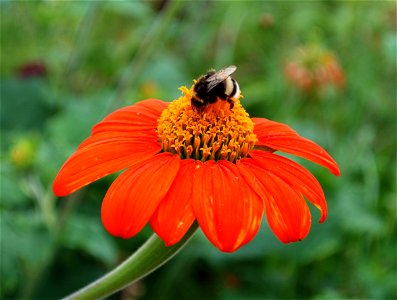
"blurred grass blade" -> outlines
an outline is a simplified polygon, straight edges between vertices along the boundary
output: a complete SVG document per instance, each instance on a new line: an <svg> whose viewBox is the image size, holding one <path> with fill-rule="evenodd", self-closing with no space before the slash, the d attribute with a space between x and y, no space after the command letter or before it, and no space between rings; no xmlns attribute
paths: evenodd
<svg viewBox="0 0 397 300"><path fill-rule="evenodd" d="M170 1L165 8L165 9L154 22L150 30L142 41L138 49L136 54L126 69L119 81L112 107L112 110L121 106L121 102L124 98L126 92L136 81L138 77L142 72L143 68L148 60L157 48L158 48L165 30L170 27L170 23L173 19L178 11L183 1Z"/></svg>

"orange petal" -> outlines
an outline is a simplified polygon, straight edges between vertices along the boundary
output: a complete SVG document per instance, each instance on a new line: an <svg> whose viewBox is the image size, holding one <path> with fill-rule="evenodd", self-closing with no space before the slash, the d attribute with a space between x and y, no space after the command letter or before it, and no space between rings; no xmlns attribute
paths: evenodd
<svg viewBox="0 0 397 300"><path fill-rule="evenodd" d="M111 137L107 139L105 137L99 141L93 141L91 145L88 143L83 148L79 148L64 164L54 180L53 189L56 196L65 196L88 184L105 176L123 169L150 157L158 153L161 149L160 144L154 139L139 140L119 137L120 138Z"/></svg>
<svg viewBox="0 0 397 300"><path fill-rule="evenodd" d="M100 122L93 127L92 131L92 135L80 144L79 149L96 142L100 142L105 139L123 137L129 138L144 139L152 138L156 141L158 138L155 130L157 126L157 121L165 107L169 104L160 100L150 99L149 100L145 100L134 105L122 108L108 115Z"/></svg>
<svg viewBox="0 0 397 300"><path fill-rule="evenodd" d="M86 185L100 178L130 166L150 157L158 153L161 149L155 129L157 125L157 120L163 110L168 104L160 100L150 99L141 102L131 106L120 109L110 114L102 121L95 125L92 131L92 135L82 142L75 153L66 161L55 179L53 186L54 193L58 196L65 196Z"/></svg>
<svg viewBox="0 0 397 300"><path fill-rule="evenodd" d="M291 160L269 152L261 151L251 151L250 155L262 168L278 177L279 178L292 188L306 196L309 201L310 201L320 210L321 214L320 222L325 221L328 212L326 200L321 186L314 176L307 170L298 164Z"/></svg>
<svg viewBox="0 0 397 300"><path fill-rule="evenodd" d="M311 221L311 217L310 212L302 196L295 191L287 184L278 177L258 166L255 160L249 159L243 159L237 162L237 167L244 178L251 188L255 188L257 192L265 202L266 216L270 227L278 238L285 243L298 241L306 237L310 229Z"/></svg>
<svg viewBox="0 0 397 300"><path fill-rule="evenodd" d="M120 132L125 131L129 132L133 131L154 130L157 126L157 120L160 116L162 112L169 104L160 100L152 99L148 99L127 107L122 108L106 116L103 120L93 127L92 134L96 134L96 133L113 131Z"/></svg>
<svg viewBox="0 0 397 300"><path fill-rule="evenodd" d="M154 129L150 130L142 131L137 130L128 132L124 131L116 131L100 132L92 135L86 139L78 146L77 151L88 146L92 146L95 144L99 144L106 143L112 141L116 142L123 140L127 140L131 142L144 143L144 142L153 143L153 142L157 143L158 136Z"/></svg>
<svg viewBox="0 0 397 300"><path fill-rule="evenodd" d="M180 241L195 220L195 217L192 208L191 200L194 186L193 176L196 165L192 159L186 159L181 161L180 168L175 178L173 183L168 192L157 208L150 221L152 228L168 246L170 246Z"/></svg>
<svg viewBox="0 0 397 300"><path fill-rule="evenodd" d="M253 118L254 124L255 122L254 132L257 136L258 140L258 145L262 145L278 150L305 158L321 165L329 169L334 175L339 176L340 172L338 165L328 153L320 146L308 139L301 137L287 125L262 118Z"/></svg>
<svg viewBox="0 0 397 300"><path fill-rule="evenodd" d="M162 153L144 161L130 168L118 177L110 187L103 201L101 213L104 226L112 235L127 238L131 237L138 233L146 224L153 214L157 207L168 191L178 171L180 164L180 160L179 156L168 153Z"/></svg>
<svg viewBox="0 0 397 300"><path fill-rule="evenodd" d="M259 229L264 209L263 203L256 194L247 188L246 184L242 179L235 165L227 161L208 161L197 166L194 178L193 209L200 226L207 237L212 243L222 251L227 252L232 252L251 240L255 235Z"/></svg>

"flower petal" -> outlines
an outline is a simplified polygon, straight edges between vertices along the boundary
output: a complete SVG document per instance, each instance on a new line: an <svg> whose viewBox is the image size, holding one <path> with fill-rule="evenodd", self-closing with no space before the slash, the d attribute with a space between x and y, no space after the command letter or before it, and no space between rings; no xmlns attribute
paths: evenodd
<svg viewBox="0 0 397 300"><path fill-rule="evenodd" d="M339 176L340 172L338 165L328 153L320 146L308 139L301 137L287 125L262 118L253 118L254 124L255 122L254 132L257 136L258 140L258 145L263 145L270 148L303 157L321 165L329 169L334 175Z"/></svg>
<svg viewBox="0 0 397 300"><path fill-rule="evenodd" d="M78 146L77 150L84 148L88 146L93 146L94 144L98 144L105 143L111 141L118 141L127 140L131 142L135 142L142 143L146 142L160 144L156 141L158 141L158 136L154 129L150 131L146 130L147 131L133 131L129 132L117 131L102 132L94 134L86 139Z"/></svg>
<svg viewBox="0 0 397 300"><path fill-rule="evenodd" d="M248 184L262 197L265 202L266 216L270 227L278 238L285 243L298 241L306 237L310 229L311 221L311 217L309 209L302 196L295 191L287 184L279 178L257 165L257 162L250 158L246 158L237 162L237 166L240 173Z"/></svg>
<svg viewBox="0 0 397 300"><path fill-rule="evenodd" d="M92 134L97 134L95 133L113 131L120 132L125 131L129 132L133 131L154 130L157 126L157 120L160 116L162 112L169 104L160 100L153 99L149 99L137 103L133 105L122 108L108 115L99 123L93 127Z"/></svg>
<svg viewBox="0 0 397 300"><path fill-rule="evenodd" d="M254 151L250 151L250 155L262 168L278 177L292 188L306 196L309 201L310 201L320 210L321 214L320 223L325 221L328 212L326 200L321 186L314 176L307 170L290 159L269 152L261 151Z"/></svg>
<svg viewBox="0 0 397 300"><path fill-rule="evenodd" d="M160 116L162 111L167 107L168 103L160 100L152 99L145 100L131 106L122 108L108 115L100 122L93 127L92 131L92 135L80 144L79 149L96 142L108 139L112 137L116 138L120 137L141 139L152 138L156 141L158 138L155 130L157 126L157 120Z"/></svg>
<svg viewBox="0 0 397 300"><path fill-rule="evenodd" d="M200 226L209 240L222 251L227 252L232 252L251 240L255 235L259 229L264 209L263 203L255 193L248 189L245 183L242 179L235 165L227 161L208 161L198 165L194 177L193 209Z"/></svg>
<svg viewBox="0 0 397 300"><path fill-rule="evenodd" d="M65 196L88 184L105 176L118 171L135 164L156 154L161 150L161 146L154 138L138 139L134 139L122 137L119 138L111 136L107 139L105 134L100 140L91 139L89 144L87 141L85 146L77 150L64 164L54 180L53 189L56 196Z"/></svg>
<svg viewBox="0 0 397 300"><path fill-rule="evenodd" d="M153 230L157 233L167 246L170 246L180 241L195 220L191 202L194 185L193 176L196 165L193 159L186 159L181 161L180 168L175 178L173 183L168 192L157 208L150 221Z"/></svg>
<svg viewBox="0 0 397 300"><path fill-rule="evenodd" d="M138 233L146 224L153 214L157 207L168 191L178 171L180 164L180 160L179 156L168 153L162 153L140 163L130 168L118 177L110 187L103 201L101 213L104 226L112 235L127 238L131 237Z"/></svg>
<svg viewBox="0 0 397 300"><path fill-rule="evenodd" d="M161 146L158 142L158 137L155 131L157 124L157 120L163 110L168 104L162 101L153 99L149 99L138 103L134 105L120 109L110 114L95 126L92 131L92 135L82 142L76 151L65 163L55 179L53 186L54 193L58 196L65 196L86 185L100 178L128 167L152 156L160 152Z"/></svg>

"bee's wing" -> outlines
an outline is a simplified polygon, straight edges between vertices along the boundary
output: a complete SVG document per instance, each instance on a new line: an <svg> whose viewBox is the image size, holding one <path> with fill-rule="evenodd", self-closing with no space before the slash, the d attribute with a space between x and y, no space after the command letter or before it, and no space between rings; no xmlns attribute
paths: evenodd
<svg viewBox="0 0 397 300"><path fill-rule="evenodd" d="M218 71L206 79L207 87L207 92L208 92L218 85L218 84L222 82L226 79L233 73L234 73L237 68L236 66L232 65Z"/></svg>

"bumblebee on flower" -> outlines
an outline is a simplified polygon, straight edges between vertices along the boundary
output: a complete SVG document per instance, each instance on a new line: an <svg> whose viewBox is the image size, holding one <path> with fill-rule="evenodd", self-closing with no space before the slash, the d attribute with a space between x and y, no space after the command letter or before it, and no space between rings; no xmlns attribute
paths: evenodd
<svg viewBox="0 0 397 300"><path fill-rule="evenodd" d="M327 206L321 186L311 173L295 162L274 152L280 151L300 156L326 167L335 175L339 175L339 169L336 163L325 150L313 142L300 136L286 125L262 118L250 118L240 102L240 90L236 81L230 76L236 68L231 66L217 72L211 71L197 80L191 88L181 87L182 96L170 103L155 99L148 99L113 112L92 128L92 135L82 142L74 154L66 161L54 181L53 188L56 195L65 196L90 183L109 174L126 169L111 185L102 203L102 220L105 227L112 235L129 238L137 234L148 222L160 238L169 246L178 243L196 220L209 240L223 252L233 252L253 239L260 227L264 211L270 227L278 238L284 243L298 241L306 237L310 229L311 217L305 197L321 211L320 223L327 217Z"/></svg>

